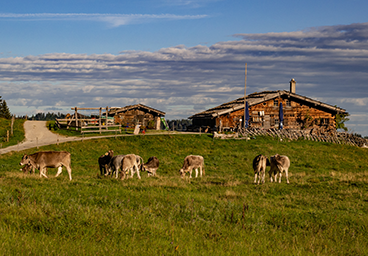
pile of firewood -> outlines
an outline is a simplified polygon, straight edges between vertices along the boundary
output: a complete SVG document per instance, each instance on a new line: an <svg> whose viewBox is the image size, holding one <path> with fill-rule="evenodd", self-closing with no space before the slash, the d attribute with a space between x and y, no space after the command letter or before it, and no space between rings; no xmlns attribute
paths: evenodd
<svg viewBox="0 0 368 256"><path fill-rule="evenodd" d="M249 128L247 129L242 129L238 132L244 137L265 136L278 137L279 139L296 140L302 139L307 140L325 142L340 144L346 144L355 146L360 147L366 147L368 144L368 140L350 133L342 132L320 132L316 133L313 129L309 130L303 130L281 129L277 129L275 128L267 129Z"/></svg>

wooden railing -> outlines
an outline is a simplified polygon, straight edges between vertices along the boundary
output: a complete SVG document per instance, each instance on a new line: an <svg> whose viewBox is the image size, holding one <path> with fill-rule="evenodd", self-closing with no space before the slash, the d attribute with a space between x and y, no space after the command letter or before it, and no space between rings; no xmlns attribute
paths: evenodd
<svg viewBox="0 0 368 256"><path fill-rule="evenodd" d="M59 129L68 129L71 127L76 128L77 132L78 131L80 130L81 134L88 133L100 133L100 134L104 132L117 132L121 133L121 125L109 124L106 121L106 118L101 118L99 122L99 119L78 119L78 125L75 125L75 122L69 122L72 120L68 119L56 119L56 123ZM105 120L104 124L102 120Z"/></svg>

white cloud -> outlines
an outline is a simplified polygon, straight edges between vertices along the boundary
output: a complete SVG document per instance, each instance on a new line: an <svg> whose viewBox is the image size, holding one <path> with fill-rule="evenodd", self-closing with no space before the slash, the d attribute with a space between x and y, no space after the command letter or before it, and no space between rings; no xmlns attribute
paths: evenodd
<svg viewBox="0 0 368 256"><path fill-rule="evenodd" d="M163 4L174 6L182 6L192 8L197 8L205 6L213 2L223 1L221 0L161 0L165 3Z"/></svg>
<svg viewBox="0 0 368 256"><path fill-rule="evenodd" d="M343 103L347 102L348 103L352 103L357 106L367 106L368 104L368 98L343 98L345 99L341 99L342 104Z"/></svg>
<svg viewBox="0 0 368 256"><path fill-rule="evenodd" d="M179 20L196 19L200 19L208 17L207 15L186 15L164 14L158 14L160 15L152 14L111 14L89 13L30 13L26 14L6 13L0 13L0 19L21 20L49 20L72 21L98 21L107 23L113 27L117 27L132 24L148 23L150 22L162 20Z"/></svg>

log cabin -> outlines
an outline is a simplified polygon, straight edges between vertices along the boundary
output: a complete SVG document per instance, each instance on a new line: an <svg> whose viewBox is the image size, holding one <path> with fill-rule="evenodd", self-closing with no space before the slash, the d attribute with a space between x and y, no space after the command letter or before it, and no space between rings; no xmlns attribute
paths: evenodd
<svg viewBox="0 0 368 256"><path fill-rule="evenodd" d="M135 125L139 124L149 129L153 129L160 130L161 128L161 117L165 117L165 112L160 111L156 109L146 106L142 104L135 104L137 105L132 105L119 108L112 108L109 112L109 116L113 116L115 123L120 124L124 127L135 127Z"/></svg>
<svg viewBox="0 0 368 256"><path fill-rule="evenodd" d="M336 131L336 116L339 115L347 116L348 114L345 109L330 105L298 94L296 94L296 83L293 78L290 82L290 91L285 90L256 92L246 96L246 101L248 102L249 116L248 128L261 128L265 129L274 128L280 128L280 114L279 116L280 103L282 103L283 109L283 129L313 129L321 132L332 132ZM244 127L244 112L245 106L244 101L244 97L225 103L216 107L212 108L189 117L192 121L193 127L209 127L213 130L232 130L237 128Z"/></svg>

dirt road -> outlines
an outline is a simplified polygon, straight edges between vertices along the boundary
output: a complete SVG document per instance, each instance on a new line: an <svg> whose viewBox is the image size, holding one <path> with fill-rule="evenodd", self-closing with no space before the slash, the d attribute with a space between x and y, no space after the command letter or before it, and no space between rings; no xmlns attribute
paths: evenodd
<svg viewBox="0 0 368 256"><path fill-rule="evenodd" d="M1 149L0 150L0 154L7 153L13 151L19 151L31 148L64 142L71 141L81 140L83 138L71 137L67 137L55 134L48 130L46 126L46 121L26 121L24 124L25 136L25 140L20 143L16 145Z"/></svg>

